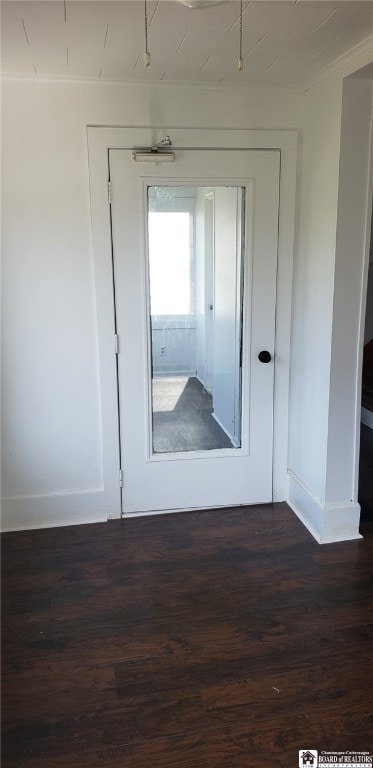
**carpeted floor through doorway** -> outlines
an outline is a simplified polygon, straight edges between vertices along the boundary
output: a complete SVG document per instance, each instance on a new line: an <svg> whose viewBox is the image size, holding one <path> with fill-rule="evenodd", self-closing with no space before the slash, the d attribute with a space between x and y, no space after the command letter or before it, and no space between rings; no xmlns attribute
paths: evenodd
<svg viewBox="0 0 373 768"><path fill-rule="evenodd" d="M153 451L159 453L220 449L233 447L230 439L213 417L213 404L211 396L196 377L179 376L153 378Z"/></svg>

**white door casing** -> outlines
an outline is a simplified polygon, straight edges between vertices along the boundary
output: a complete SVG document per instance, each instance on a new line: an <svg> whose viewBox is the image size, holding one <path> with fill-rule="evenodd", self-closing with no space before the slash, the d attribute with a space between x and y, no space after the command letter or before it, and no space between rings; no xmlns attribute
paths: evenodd
<svg viewBox="0 0 373 768"><path fill-rule="evenodd" d="M104 484L109 518L120 516L118 423L116 377L116 365L114 351L114 303L112 287L113 277L111 255L110 209L107 196L108 166L108 149L113 148L130 148L149 146L161 140L165 133L171 133L175 150L181 147L215 149L278 149L281 156L279 228L276 322L276 370L274 394L274 432L273 497L275 501L285 500L287 491L287 447L288 401L291 311L291 292L295 207L296 157L297 135L295 131L184 129L167 127L166 130L143 127L133 128L116 128L93 126L88 128L88 138L93 257L95 276L99 359L100 367Z"/></svg>

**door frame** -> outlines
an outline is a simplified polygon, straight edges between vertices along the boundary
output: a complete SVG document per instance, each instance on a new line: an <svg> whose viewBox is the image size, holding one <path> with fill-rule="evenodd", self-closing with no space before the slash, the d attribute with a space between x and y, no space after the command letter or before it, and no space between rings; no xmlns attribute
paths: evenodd
<svg viewBox="0 0 373 768"><path fill-rule="evenodd" d="M111 127L87 126L90 191L92 247L94 271L101 402L101 418L105 503L108 509L107 519L121 518L120 457L115 309L115 294L111 232L111 211L108 192L109 170L108 149L126 149L150 147L162 140L167 133L171 136L173 149L197 149L278 150L280 154L277 289L275 347L273 469L273 501L284 501L287 497L287 473L289 390L292 290L296 195L297 130L194 129L174 128L167 126L167 130L148 127Z"/></svg>

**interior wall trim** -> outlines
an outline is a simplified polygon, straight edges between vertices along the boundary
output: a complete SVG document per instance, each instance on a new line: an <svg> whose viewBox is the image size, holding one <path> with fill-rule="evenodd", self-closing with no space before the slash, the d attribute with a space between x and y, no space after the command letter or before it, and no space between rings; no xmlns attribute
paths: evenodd
<svg viewBox="0 0 373 768"><path fill-rule="evenodd" d="M362 538L359 532L360 512L360 504L352 502L345 504L338 503L332 504L325 504L317 499L294 472L289 471L289 490L287 503L319 544L324 544L339 541L344 541Z"/></svg>
<svg viewBox="0 0 373 768"><path fill-rule="evenodd" d="M86 523L105 522L115 516L115 507L105 504L105 493L101 490L89 490L77 492L52 494L33 495L2 499L1 528L2 532L65 526Z"/></svg>
<svg viewBox="0 0 373 768"><path fill-rule="evenodd" d="M296 199L296 174L298 134L296 130L179 128L167 125L162 128L147 126L129 127L87 126L87 135L90 184L92 240L95 281L100 377L103 448L104 482L105 492L115 505L115 516L120 517L120 497L118 485L118 425L116 371L113 353L114 315L112 292L113 277L112 273L110 223L107 205L108 149L128 149L138 146L151 146L160 141L166 133L171 135L174 149L208 149L269 150L280 151L281 160L280 173L280 191L276 322L276 359L281 363L276 365L274 393L273 502L286 501L288 482L287 473L290 349L293 259Z"/></svg>

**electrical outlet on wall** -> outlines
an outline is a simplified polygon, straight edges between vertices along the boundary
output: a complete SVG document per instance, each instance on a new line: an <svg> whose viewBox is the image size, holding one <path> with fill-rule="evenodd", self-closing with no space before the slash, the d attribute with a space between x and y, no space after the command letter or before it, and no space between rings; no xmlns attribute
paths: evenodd
<svg viewBox="0 0 373 768"><path fill-rule="evenodd" d="M160 349L160 354L161 356L165 356L166 354L166 348L165 346L161 346Z"/></svg>

